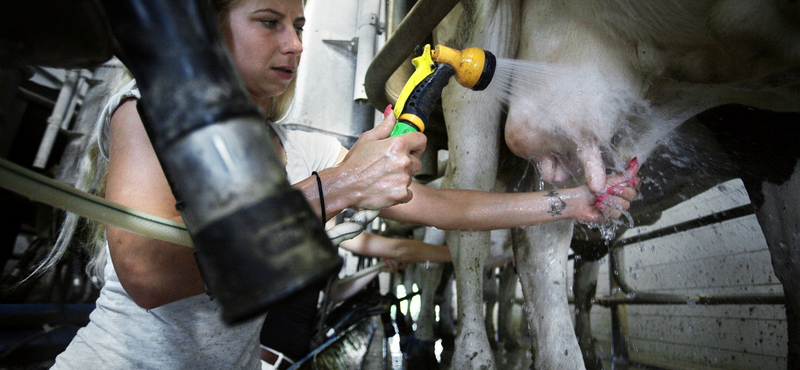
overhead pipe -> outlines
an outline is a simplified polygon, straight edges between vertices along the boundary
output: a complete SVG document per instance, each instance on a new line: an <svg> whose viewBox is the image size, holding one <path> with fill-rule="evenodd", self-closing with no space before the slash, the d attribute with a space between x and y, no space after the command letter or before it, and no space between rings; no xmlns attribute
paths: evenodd
<svg viewBox="0 0 800 370"><path fill-rule="evenodd" d="M386 83L393 74L413 52L416 46L422 43L425 39L441 21L455 6L461 0L421 0L416 3L376 55L367 71L365 79L365 88L368 99L374 108L382 112L386 106L395 102L387 96Z"/></svg>
<svg viewBox="0 0 800 370"><path fill-rule="evenodd" d="M142 94L137 106L160 162L169 181L195 248L196 258L208 292L220 302L223 320L231 324L257 316L279 301L310 286L321 286L340 269L342 261L326 235L321 223L302 194L290 186L260 109L251 101L228 53L209 3L205 0L181 1L159 0L105 0L103 4L119 49L117 55L132 73Z"/></svg>

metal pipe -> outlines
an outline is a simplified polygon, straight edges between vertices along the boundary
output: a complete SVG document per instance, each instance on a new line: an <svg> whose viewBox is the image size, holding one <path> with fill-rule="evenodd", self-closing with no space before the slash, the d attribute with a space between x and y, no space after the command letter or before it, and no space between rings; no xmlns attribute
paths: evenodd
<svg viewBox="0 0 800 370"><path fill-rule="evenodd" d="M422 0L417 2L408 14L398 26L395 32L390 35L386 43L378 52L367 70L365 81L365 90L371 105L381 112L388 104L395 103L388 98L385 89L386 83L392 75L413 52L414 48L422 42L454 7L461 0Z"/></svg>
<svg viewBox="0 0 800 370"><path fill-rule="evenodd" d="M621 248L627 245L641 242L681 232L690 230L707 225L715 223L719 223L741 217L750 215L754 213L753 205L747 204L723 211L714 213L710 215L679 223L671 226L641 234L614 242L613 248Z"/></svg>
<svg viewBox="0 0 800 370"><path fill-rule="evenodd" d="M151 238L188 246L192 246L191 239L183 224L159 217L147 214L109 201L103 198L80 191L70 186L29 170L0 157L0 187L16 192L32 200L74 213L86 218L133 232Z"/></svg>
<svg viewBox="0 0 800 370"><path fill-rule="evenodd" d="M67 110L62 120L61 125L61 130L70 130L69 126L76 109L80 102L81 102L87 91L89 86L87 80L92 77L92 72L88 70L84 69L83 70L79 70L78 81L76 82L75 89L67 106Z"/></svg>
<svg viewBox="0 0 800 370"><path fill-rule="evenodd" d="M58 96L51 114L47 120L48 124L33 163L33 167L41 168L45 167L50 155L58 133L61 129L62 124L69 110L69 106L73 103L75 94L78 86L80 73L76 68L68 72Z"/></svg>
<svg viewBox="0 0 800 370"><path fill-rule="evenodd" d="M612 367L615 365L623 365L627 367L632 367L637 369L652 370L666 370L673 367L671 366L675 364L667 364L668 368L662 367L658 367L651 365L644 364L626 359L615 358L598 352L597 355L598 359L605 361L612 362Z"/></svg>
<svg viewBox="0 0 800 370"><path fill-rule="evenodd" d="M357 37L358 41L357 48L355 74L354 92L353 99L357 101L367 99L367 95L364 87L367 69L371 61L375 55L376 43L378 32L379 22L380 2L377 0L361 0L358 7L357 30Z"/></svg>
<svg viewBox="0 0 800 370"><path fill-rule="evenodd" d="M54 101L37 93L31 91L22 87L18 87L17 91L18 97L43 106L43 107L52 109L55 105Z"/></svg>
<svg viewBox="0 0 800 370"><path fill-rule="evenodd" d="M755 293L751 294L744 294L738 295L734 294L724 295L676 295L662 294L640 297L636 293L629 296L610 296L595 298L593 303L605 306L610 306L622 304L629 305L641 305L645 304L654 305L724 305L728 304L735 305L776 305L785 304L785 299L783 294L775 293L766 293L760 294Z"/></svg>
<svg viewBox="0 0 800 370"><path fill-rule="evenodd" d="M26 100L19 101L19 87L22 82L30 78L30 68L8 68L4 69L0 69L0 158L7 158L17 134L23 114L28 105Z"/></svg>
<svg viewBox="0 0 800 370"><path fill-rule="evenodd" d="M612 370L624 370L628 368L627 363L629 356L627 340L629 331L628 330L627 311L625 305L613 305L610 307L611 315L611 325L612 355L615 360L612 364ZM610 288L612 292L620 289L615 278L610 280ZM614 262L618 256L610 252L609 257L610 264ZM615 271L610 269L610 275L616 275ZM625 361L617 363L618 358Z"/></svg>
<svg viewBox="0 0 800 370"><path fill-rule="evenodd" d="M141 212L76 189L64 183L29 170L0 157L0 187L13 191L32 200L77 214L83 217L120 228L150 238L186 246L193 247L191 238L184 224ZM368 223L375 219L380 211L374 210L362 210L355 213L349 221L336 225L326 232L333 245L338 245L341 241L353 238L362 232Z"/></svg>

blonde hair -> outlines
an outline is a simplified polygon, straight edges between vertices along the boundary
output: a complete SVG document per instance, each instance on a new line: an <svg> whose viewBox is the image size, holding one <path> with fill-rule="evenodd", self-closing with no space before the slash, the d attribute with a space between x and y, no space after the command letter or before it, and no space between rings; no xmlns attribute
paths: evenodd
<svg viewBox="0 0 800 370"><path fill-rule="evenodd" d="M32 276L42 273L52 267L59 261L73 241L80 247L86 249L90 258L86 267L86 272L96 286L103 282L103 272L106 260L105 237L106 225L96 221L83 218L73 212L66 212L55 243L45 258L27 278L23 280L20 284ZM104 197L106 188L107 161L101 154L99 145L101 130L95 126L86 145L85 154L78 166L79 176L75 188L82 191ZM104 82L93 88L105 88L100 104L103 108L112 96L132 80L132 76L120 63L113 61L105 64L103 68L115 68L115 72ZM83 238L72 238L77 230ZM98 120L94 125L103 125ZM83 119L93 119L97 121L97 117ZM80 229L82 219L85 221Z"/></svg>
<svg viewBox="0 0 800 370"><path fill-rule="evenodd" d="M294 100L296 84L296 79L294 77L283 93L275 97L271 98L268 111L264 112L268 122L277 122L288 113Z"/></svg>

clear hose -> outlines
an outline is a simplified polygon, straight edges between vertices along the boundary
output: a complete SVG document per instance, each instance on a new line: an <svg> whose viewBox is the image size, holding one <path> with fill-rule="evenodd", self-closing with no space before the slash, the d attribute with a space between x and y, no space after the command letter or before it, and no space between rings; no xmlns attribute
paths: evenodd
<svg viewBox="0 0 800 370"><path fill-rule="evenodd" d="M27 169L4 159L0 158L0 186L23 195L35 201L50 205L57 208L69 211L90 219L152 238L187 246L193 246L188 231L182 223L144 213L79 190Z"/></svg>
<svg viewBox="0 0 800 370"><path fill-rule="evenodd" d="M139 234L151 238L187 246L193 246L188 232L184 224L138 211L79 190L27 169L0 157L0 186L42 203L77 214L83 217ZM334 246L359 234L380 214L375 210L363 210L355 213L349 221L335 226L326 231Z"/></svg>

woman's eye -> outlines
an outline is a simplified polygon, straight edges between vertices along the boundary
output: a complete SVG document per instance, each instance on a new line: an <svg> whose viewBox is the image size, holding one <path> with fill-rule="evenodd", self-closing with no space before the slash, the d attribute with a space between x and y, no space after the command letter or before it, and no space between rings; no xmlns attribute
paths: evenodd
<svg viewBox="0 0 800 370"><path fill-rule="evenodd" d="M260 22L266 26L269 27L274 27L277 23L277 21L275 20L268 19L266 20L261 20Z"/></svg>
<svg viewBox="0 0 800 370"><path fill-rule="evenodd" d="M295 30L298 36L302 36L304 30L303 27L299 26L294 28L296 29Z"/></svg>

